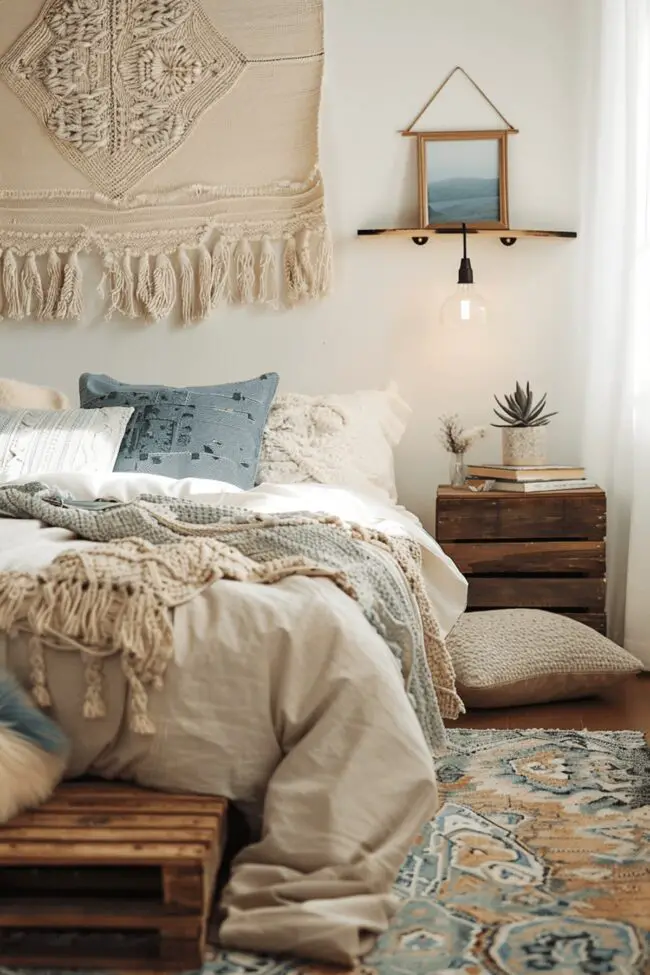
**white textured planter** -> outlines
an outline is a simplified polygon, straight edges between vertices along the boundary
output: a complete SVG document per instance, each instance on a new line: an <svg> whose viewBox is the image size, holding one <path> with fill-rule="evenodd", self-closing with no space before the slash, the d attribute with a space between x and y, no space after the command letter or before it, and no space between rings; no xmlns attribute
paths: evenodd
<svg viewBox="0 0 650 975"><path fill-rule="evenodd" d="M545 426L534 426L532 427L508 427L502 429L502 462L504 466L531 466L544 465L546 461L546 455L547 439Z"/></svg>

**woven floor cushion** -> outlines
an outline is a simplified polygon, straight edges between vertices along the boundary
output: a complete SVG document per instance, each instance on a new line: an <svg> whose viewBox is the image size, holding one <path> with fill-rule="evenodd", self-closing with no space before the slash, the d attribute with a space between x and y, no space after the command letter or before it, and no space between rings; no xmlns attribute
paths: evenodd
<svg viewBox="0 0 650 975"><path fill-rule="evenodd" d="M565 616L540 610L509 609L468 613L462 616L448 638L447 643L456 672L458 691L466 706L474 708L496 708L579 698L593 695L643 670L643 665L625 650L587 626Z"/></svg>

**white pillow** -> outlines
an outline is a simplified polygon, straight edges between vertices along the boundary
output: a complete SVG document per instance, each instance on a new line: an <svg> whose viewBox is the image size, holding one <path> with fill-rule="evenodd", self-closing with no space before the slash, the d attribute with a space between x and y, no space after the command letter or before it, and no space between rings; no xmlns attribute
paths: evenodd
<svg viewBox="0 0 650 975"><path fill-rule="evenodd" d="M21 409L25 408L45 410L66 410L72 407L66 395L57 390L33 385L17 380L5 378L0 378L0 409Z"/></svg>
<svg viewBox="0 0 650 975"><path fill-rule="evenodd" d="M5 482L32 474L64 472L96 474L112 472L126 427L133 412L131 406L90 410L81 409L58 411L26 409L12 410L0 410L0 480Z"/></svg>
<svg viewBox="0 0 650 975"><path fill-rule="evenodd" d="M411 410L400 396L395 385L391 384L388 389L316 396L297 394L280 394L272 406L263 440L257 483L285 484L311 482L343 486L395 501L397 497L394 469L393 450L403 436Z"/></svg>

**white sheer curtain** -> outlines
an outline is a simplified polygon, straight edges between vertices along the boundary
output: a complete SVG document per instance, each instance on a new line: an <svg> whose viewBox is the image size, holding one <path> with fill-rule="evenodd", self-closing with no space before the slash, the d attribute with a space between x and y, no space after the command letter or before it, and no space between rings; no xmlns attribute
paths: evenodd
<svg viewBox="0 0 650 975"><path fill-rule="evenodd" d="M594 88L593 138L586 171L589 184L586 230L589 251L583 308L589 348L584 458L589 471L608 492L608 574L610 634L650 667L650 140L650 0L599 0L601 9L598 55L598 76Z"/></svg>

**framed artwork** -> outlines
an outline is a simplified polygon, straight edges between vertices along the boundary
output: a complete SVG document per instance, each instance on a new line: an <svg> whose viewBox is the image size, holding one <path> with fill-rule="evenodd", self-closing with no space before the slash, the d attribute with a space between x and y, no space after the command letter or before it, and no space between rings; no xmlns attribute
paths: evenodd
<svg viewBox="0 0 650 975"><path fill-rule="evenodd" d="M508 204L508 130L478 131L416 132L418 147L419 201L420 223L421 228L459 227L464 223L470 228L482 228L507 229L509 225Z"/></svg>
<svg viewBox="0 0 650 975"><path fill-rule="evenodd" d="M459 230L464 223L469 229L509 229L508 192L508 139L518 131L462 67L456 66L447 76L402 135L416 139L418 155L418 183L420 228ZM455 75L461 76L503 124L503 128L493 129L426 131L424 116ZM423 131L416 130L417 125L423 125Z"/></svg>

